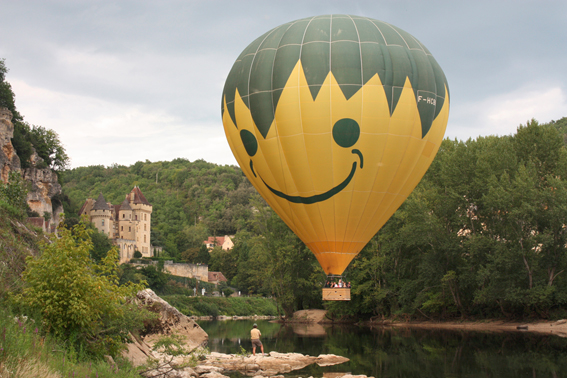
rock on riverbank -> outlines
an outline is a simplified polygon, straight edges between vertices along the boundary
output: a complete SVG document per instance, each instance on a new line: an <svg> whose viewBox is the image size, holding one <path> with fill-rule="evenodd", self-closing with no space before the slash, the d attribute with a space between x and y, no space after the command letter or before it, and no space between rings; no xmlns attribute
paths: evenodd
<svg viewBox="0 0 567 378"><path fill-rule="evenodd" d="M328 366L340 364L350 360L347 358L330 354L328 355L310 356L297 353L280 353L272 351L269 354L252 356L216 353L212 353L194 369L194 371L202 377L210 378L223 376L231 372L238 372L250 376L261 377L272 377L282 374L301 369L314 363L320 366Z"/></svg>
<svg viewBox="0 0 567 378"><path fill-rule="evenodd" d="M180 312L175 308L158 296L150 289L146 289L137 293L137 299L141 305L145 306L158 314L158 318L151 328L146 336L140 339L131 338L132 342L127 345L128 349L122 354L125 358L131 361L133 365L138 366L145 363L148 358L156 358L156 354L152 350L153 345L160 337L175 334L181 336L185 341L185 348L189 351L206 344L208 340L208 336L204 330L194 321Z"/></svg>

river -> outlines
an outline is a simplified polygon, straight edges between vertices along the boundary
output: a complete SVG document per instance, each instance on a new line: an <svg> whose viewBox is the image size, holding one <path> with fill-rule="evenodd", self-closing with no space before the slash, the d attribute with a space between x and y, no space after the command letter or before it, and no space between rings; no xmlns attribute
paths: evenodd
<svg viewBox="0 0 567 378"><path fill-rule="evenodd" d="M315 356L322 354L334 354L347 357L351 360L344 364L326 367L311 366L285 375L290 378L311 376L333 378L337 372L349 372L354 375L362 374L377 377L422 378L455 377L471 378L482 377L506 378L529 377L567 377L567 339L556 336L545 336L521 332L506 332L496 333L465 331L450 331L411 329L391 329L350 326L294 325L283 325L263 320L257 320L258 327L261 331L265 352L275 351L283 353L293 352ZM251 353L250 331L254 320L229 320L225 321L198 321L199 325L209 334L209 350L224 353L239 353L242 348Z"/></svg>

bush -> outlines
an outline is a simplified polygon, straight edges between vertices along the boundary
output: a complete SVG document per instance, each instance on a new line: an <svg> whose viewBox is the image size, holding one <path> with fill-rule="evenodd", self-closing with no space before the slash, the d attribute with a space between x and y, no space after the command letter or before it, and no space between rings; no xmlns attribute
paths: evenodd
<svg viewBox="0 0 567 378"><path fill-rule="evenodd" d="M29 209L27 202L28 183L23 179L19 173L14 172L10 172L8 182L5 184L0 180L0 205L10 216L20 220L23 220L27 215Z"/></svg>
<svg viewBox="0 0 567 378"><path fill-rule="evenodd" d="M143 256L141 252L137 250L136 250L133 255L134 258L142 258Z"/></svg>
<svg viewBox="0 0 567 378"><path fill-rule="evenodd" d="M87 229L85 223L81 222L70 230L63 228L59 228L59 237L52 235L48 243L44 243L41 257L27 257L27 268L23 275L26 286L21 294L15 297L18 303L33 310L41 312L43 322L49 331L59 338L68 340L74 349L100 357L106 354L117 355L129 332L143 327L144 312L136 311L125 302L131 297L144 288L144 284L129 283L123 286L118 286L118 253L116 248L111 249L99 265L89 257L92 246L90 234L92 230Z"/></svg>
<svg viewBox="0 0 567 378"><path fill-rule="evenodd" d="M46 335L40 321L21 316L19 312L15 312L3 303L0 307L0 328L2 332L2 343L0 351L0 377L39 377L50 378L75 376L80 377L119 378L131 378L140 377L136 370L130 366L129 362L121 358L115 359L119 369L110 365L104 360L79 361L77 354L73 349L66 350L65 345L62 341Z"/></svg>
<svg viewBox="0 0 567 378"><path fill-rule="evenodd" d="M214 316L223 315L230 316L277 315L277 310L276 305L273 299L265 298L239 297L221 298L223 297L190 297L183 295L167 295L161 297L184 314L188 316Z"/></svg>

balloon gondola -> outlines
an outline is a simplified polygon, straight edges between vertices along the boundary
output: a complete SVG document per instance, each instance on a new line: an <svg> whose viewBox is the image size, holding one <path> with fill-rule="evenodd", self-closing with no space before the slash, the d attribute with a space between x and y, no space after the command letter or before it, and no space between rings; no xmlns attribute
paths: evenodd
<svg viewBox="0 0 567 378"><path fill-rule="evenodd" d="M222 119L229 145L246 176L271 207L313 252L327 275L341 275L351 261L394 213L423 177L442 142L449 114L449 93L445 75L429 51L410 34L388 23L364 17L345 15L325 15L298 20L278 26L256 39L240 54L227 77L222 97Z"/></svg>

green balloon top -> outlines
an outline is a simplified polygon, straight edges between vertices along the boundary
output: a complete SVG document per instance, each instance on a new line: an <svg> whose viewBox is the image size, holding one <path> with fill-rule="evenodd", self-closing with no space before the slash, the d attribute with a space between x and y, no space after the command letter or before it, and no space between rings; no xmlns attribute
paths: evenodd
<svg viewBox="0 0 567 378"><path fill-rule="evenodd" d="M422 137L426 135L449 95L445 90L448 85L444 73L429 51L412 35L388 23L364 17L347 15L324 15L294 21L278 26L253 41L240 55L234 64L227 78L223 93L227 106L222 105L222 113L227 110L236 125L234 106L236 88L251 113L254 121L262 136L266 137L274 118L275 110L282 92L294 67L300 60L312 95L314 100L328 75L332 72L346 98L350 98L375 75L380 77L391 114L394 112L407 77L413 88L422 124Z"/></svg>

